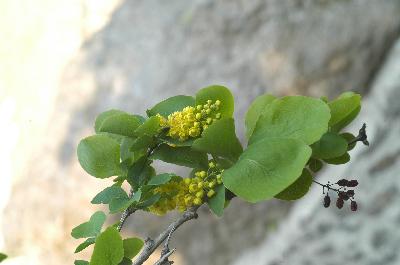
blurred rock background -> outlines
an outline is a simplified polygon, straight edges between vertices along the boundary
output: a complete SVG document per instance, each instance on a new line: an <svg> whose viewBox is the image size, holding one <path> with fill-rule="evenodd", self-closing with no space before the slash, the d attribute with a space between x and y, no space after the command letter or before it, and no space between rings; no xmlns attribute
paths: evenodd
<svg viewBox="0 0 400 265"><path fill-rule="evenodd" d="M75 258L88 258L89 250L77 256L72 254L78 242L69 236L71 228L85 220L98 208L90 205L91 198L110 183L89 177L77 163L75 149L80 139L92 133L92 125L97 114L109 108L116 108L139 113L164 98L178 94L194 94L197 89L212 84L222 84L231 88L235 96L238 135L244 141L242 122L247 105L258 95L268 92L280 95L296 94L337 96L343 90L359 90L368 100L352 132L364 121L368 121L372 146L368 149L358 147L350 166L326 170L320 178L328 180L344 174L360 177L360 210L357 214L321 208L321 190L315 189L302 200L294 204L276 200L254 205L235 200L219 221L203 209L198 220L188 224L177 232L172 243L177 249L176 264L271 264L339 264L350 259L355 264L398 264L400 259L397 255L400 235L394 232L399 222L400 210L398 202L399 142L400 58L396 41L400 36L400 0L281 0L227 1L197 0L193 1L119 0L51 0L6 0L0 2L0 117L2 122L0 160L2 171L0 178L0 249L13 257L4 264L72 264ZM155 235L174 218L173 214L161 219L141 213L132 217L124 230L125 235Z"/></svg>

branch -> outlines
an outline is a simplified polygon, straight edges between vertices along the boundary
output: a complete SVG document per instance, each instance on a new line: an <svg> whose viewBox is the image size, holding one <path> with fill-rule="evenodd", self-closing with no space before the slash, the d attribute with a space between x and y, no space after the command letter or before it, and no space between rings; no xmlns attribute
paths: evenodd
<svg viewBox="0 0 400 265"><path fill-rule="evenodd" d="M165 263L170 255L175 251L174 249L170 251L165 251L164 249L168 248L168 243L171 236L173 232L186 222L190 220L198 218L197 209L200 207L193 207L186 211L183 215L176 220L164 231L154 240L147 238L144 245L143 249L139 255L131 265L142 265L159 246L168 238L166 245L163 250L163 251L167 253L162 253L160 260L156 264L160 265ZM172 264L169 260L167 264Z"/></svg>

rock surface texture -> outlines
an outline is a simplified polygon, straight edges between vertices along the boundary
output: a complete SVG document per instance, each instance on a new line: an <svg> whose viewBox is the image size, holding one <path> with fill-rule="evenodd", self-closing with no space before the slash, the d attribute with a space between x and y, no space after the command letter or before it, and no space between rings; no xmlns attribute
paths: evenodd
<svg viewBox="0 0 400 265"><path fill-rule="evenodd" d="M373 0L306 0L302 1L282 0L263 1L228 0L222 1L206 0L186 1L126 0L114 11L107 24L87 40L65 69L56 98L49 110L51 115L41 142L37 146L13 190L3 217L5 247L14 255L28 255L30 264L72 264L75 258L88 258L89 252L78 255L71 254L78 243L69 236L71 228L87 219L97 208L89 203L94 194L111 183L89 177L79 166L76 156L76 146L81 138L92 133L92 125L97 114L107 109L114 108L144 114L144 110L162 99L178 94L194 94L197 89L212 84L222 84L232 89L236 100L236 118L241 124L248 105L256 96L268 92L279 95L292 94L324 95L335 96L344 90L356 90L366 94L385 57L395 55L386 53L400 33L400 0L377 1ZM362 176L363 191L359 195L361 208L358 214L321 209L318 196L310 195L310 201L302 201L299 205L312 203L317 220L308 215L309 233L302 236L310 242L310 249L305 249L316 256L321 254L339 259L336 251L348 250L359 241L365 241L365 248L347 254L360 264L371 249L377 248L380 254L373 259L395 259L392 249L397 246L391 226L399 223L400 217L395 204L398 188L393 169L397 158L398 109L399 89L382 94L384 87L376 85L387 81L382 75L376 83L370 105L364 113L374 134L371 147L359 155L350 174ZM178 230L171 244L178 249L176 264L229 264L264 240L266 236L285 216L291 204L275 200L254 205L234 200L222 219L217 219L202 208L199 218ZM174 213L163 219L141 213L130 218L123 232L129 235L154 236L174 218ZM367 238L349 240L343 244L318 235L314 230L344 236L354 230ZM294 245L297 249L285 264L298 264L296 254L307 253ZM371 223L371 231L363 232L365 222ZM243 126L237 126L238 134L243 141ZM382 215L394 221L379 223ZM336 242L339 249L331 249L328 242ZM253 264L254 259L242 257L246 264ZM166 171L173 170L164 164L159 167ZM389 106L384 99L386 98L395 101ZM376 198L369 197L371 190ZM305 254L304 259L314 257ZM286 241L295 242L287 236Z"/></svg>
<svg viewBox="0 0 400 265"><path fill-rule="evenodd" d="M320 177L319 181L324 182L335 180L342 176L358 178L360 184L357 189L356 198L359 204L359 211L354 213L347 209L338 210L333 207L326 209L322 207L322 196L319 187L314 187L313 191L293 207L288 217L280 225L278 231L257 248L244 254L234 265L242 265L246 264L261 265L295 264L304 265L325 264L329 265L342 264L369 265L394 265L400 263L400 232L398 228L400 224L400 183L399 179L400 161L400 38L390 54L387 61L374 82L369 97L366 102L359 121L365 121L368 125L368 132L371 145L367 148L362 146L358 148L352 158L352 162L338 170L328 170Z"/></svg>

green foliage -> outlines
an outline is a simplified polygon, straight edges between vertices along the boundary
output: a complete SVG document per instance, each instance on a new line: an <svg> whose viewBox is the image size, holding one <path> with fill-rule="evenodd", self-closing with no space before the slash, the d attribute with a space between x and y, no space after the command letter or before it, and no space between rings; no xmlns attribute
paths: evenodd
<svg viewBox="0 0 400 265"><path fill-rule="evenodd" d="M220 185L215 188L216 195L210 198L207 202L208 205L212 212L219 217L221 217L223 214L225 203L225 189L224 185Z"/></svg>
<svg viewBox="0 0 400 265"><path fill-rule="evenodd" d="M89 262L84 260L75 260L74 265L89 265Z"/></svg>
<svg viewBox="0 0 400 265"><path fill-rule="evenodd" d="M229 90L229 89L223 86L218 85L214 85L212 86L206 87L198 91L196 95L196 105L201 105L205 104L208 100L217 101L215 100L220 100L222 103L220 108L219 111L222 115L222 117L232 117L234 110L234 99L232 94Z"/></svg>
<svg viewBox="0 0 400 265"><path fill-rule="evenodd" d="M91 216L89 221L81 224L73 229L71 233L71 236L77 239L82 238L95 237L99 234L104 223L106 218L106 215L101 211L97 211Z"/></svg>
<svg viewBox="0 0 400 265"><path fill-rule="evenodd" d="M106 178L112 176L118 175L121 171L120 164L120 147L118 143L112 139L106 136L102 135L93 135L95 136L90 136L80 141L77 149L78 159L83 169L88 173L93 176L100 178Z"/></svg>
<svg viewBox="0 0 400 265"><path fill-rule="evenodd" d="M135 131L141 124L141 122L136 116L125 113L119 113L121 114L117 114L111 115L103 120L99 128L99 132L105 132L126 136L131 137L135 137Z"/></svg>
<svg viewBox="0 0 400 265"><path fill-rule="evenodd" d="M272 198L294 182L301 174L303 169L311 155L311 148L299 140L294 139L276 138L262 140L250 146L243 152L236 164L223 172L223 181L225 186L234 193L245 200L251 202L256 202Z"/></svg>
<svg viewBox="0 0 400 265"><path fill-rule="evenodd" d="M143 240L139 238L129 238L123 240L124 256L125 257L129 259L133 259L140 251L142 248L144 244Z"/></svg>
<svg viewBox="0 0 400 265"><path fill-rule="evenodd" d="M247 112L245 117L246 135L247 139L248 137L249 139L253 132L257 122L260 116L263 112L266 106L272 102L277 98L269 94L264 94L264 95L257 97L251 104Z"/></svg>
<svg viewBox="0 0 400 265"><path fill-rule="evenodd" d="M123 241L119 233L115 227L109 227L96 238L96 240L93 253L90 260L90 265L118 265L122 260L124 256Z"/></svg>
<svg viewBox="0 0 400 265"><path fill-rule="evenodd" d="M111 214L124 211L135 212L139 210L161 215L171 210L185 211L191 207L207 203L211 211L218 217L222 216L232 197L236 196L252 203L275 198L283 200L297 200L307 193L313 180L311 172L316 173L326 164L334 165L347 163L350 159L349 151L356 146L354 134L340 131L357 116L361 107L361 96L352 92L344 93L331 102L325 97L318 99L302 96L287 96L279 98L268 94L257 97L248 108L245 118L245 131L248 142L244 150L235 132L234 109L234 97L226 87L215 85L200 89L194 97L181 95L168 98L146 111L149 118L113 109L101 113L95 120L95 135L81 139L77 149L78 159L85 172L99 179L115 176L113 185L99 192L92 200L92 204L107 204ZM131 265L133 259L143 247L143 241L138 238L122 239L117 230L119 222L100 233L106 218L104 212L96 212L88 221L74 228L70 234L75 238L86 238L76 249L76 253L95 243L90 265ZM157 173L152 164L156 160L194 169L185 179L173 173ZM129 184L134 196L129 196L123 187ZM86 261L76 260L75 265L90 264Z"/></svg>
<svg viewBox="0 0 400 265"><path fill-rule="evenodd" d="M8 256L6 254L2 253L0 253L0 262L4 261Z"/></svg>
<svg viewBox="0 0 400 265"><path fill-rule="evenodd" d="M87 239L76 248L75 253L79 253L80 252L89 246L95 243L95 239L97 238L94 237L92 237Z"/></svg>
<svg viewBox="0 0 400 265"><path fill-rule="evenodd" d="M235 134L235 130L234 121L232 118L224 118L217 121L210 125L208 129L204 131L200 139L195 140L193 144L193 148L200 151L214 155L224 157L232 161L236 161L239 156L243 150L241 145L238 139Z"/></svg>
<svg viewBox="0 0 400 265"><path fill-rule="evenodd" d="M329 159L341 156L342 155L347 151L348 145L346 139L340 136L339 134L331 132L326 132L321 138L321 139L312 145L311 145L313 152L312 154L313 158L325 159Z"/></svg>
<svg viewBox="0 0 400 265"><path fill-rule="evenodd" d="M275 196L275 198L283 200L295 200L299 199L305 195L308 191L310 186L311 186L313 178L309 171L307 169L303 169L303 171L300 177L293 183L284 190Z"/></svg>
<svg viewBox="0 0 400 265"><path fill-rule="evenodd" d="M280 99L276 99L272 103L268 104L259 118L253 133L250 138L249 143L252 144L263 139L282 138L289 138L302 140L307 144L311 144L319 140L324 133L328 130L328 123L330 119L330 113L329 108L326 103L321 100L302 96L288 96Z"/></svg>
<svg viewBox="0 0 400 265"><path fill-rule="evenodd" d="M339 131L350 123L358 114L361 108L361 96L352 92L346 92L341 95L336 99L328 104L331 112L331 120L329 121L329 125L332 131L338 132Z"/></svg>
<svg viewBox="0 0 400 265"><path fill-rule="evenodd" d="M194 106L195 104L195 100L194 98L190 96L179 95L177 96L171 97L155 105L154 107L147 111L148 117L157 115L155 114L159 114L162 116L166 117L174 112L182 110L184 107L189 106Z"/></svg>
<svg viewBox="0 0 400 265"><path fill-rule="evenodd" d="M187 167L192 168L201 168L207 166L207 157L206 153L201 152L194 150L190 147L174 147L164 144L159 147L154 152L150 157L152 159L157 159L165 162Z"/></svg>

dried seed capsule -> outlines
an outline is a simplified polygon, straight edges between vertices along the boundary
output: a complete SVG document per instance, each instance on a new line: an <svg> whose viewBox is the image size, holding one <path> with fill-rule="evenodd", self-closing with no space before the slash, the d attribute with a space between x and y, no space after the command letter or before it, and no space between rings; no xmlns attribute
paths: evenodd
<svg viewBox="0 0 400 265"><path fill-rule="evenodd" d="M358 206L357 205L356 201L351 201L351 206L350 204L351 211L357 211Z"/></svg>
<svg viewBox="0 0 400 265"><path fill-rule="evenodd" d="M358 185L358 181L356 180L350 180L347 185L347 187L356 187Z"/></svg>
<svg viewBox="0 0 400 265"><path fill-rule="evenodd" d="M349 197L346 192L339 192L338 195L340 199L341 197L341 199L346 201L350 198Z"/></svg>
<svg viewBox="0 0 400 265"><path fill-rule="evenodd" d="M340 186L347 186L347 185L349 181L346 179L342 179L340 180L335 184L338 184Z"/></svg>
<svg viewBox="0 0 400 265"><path fill-rule="evenodd" d="M331 199L330 198L328 194L324 197L324 207L327 208L330 206Z"/></svg>
<svg viewBox="0 0 400 265"><path fill-rule="evenodd" d="M344 204L344 200L341 198L339 196L336 202L336 204L337 208L341 209L342 208Z"/></svg>
<svg viewBox="0 0 400 265"><path fill-rule="evenodd" d="M354 194L354 190L347 190L346 194L348 195L346 196L353 197L355 193Z"/></svg>

